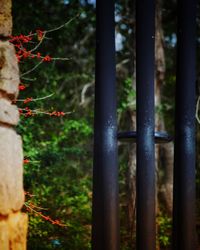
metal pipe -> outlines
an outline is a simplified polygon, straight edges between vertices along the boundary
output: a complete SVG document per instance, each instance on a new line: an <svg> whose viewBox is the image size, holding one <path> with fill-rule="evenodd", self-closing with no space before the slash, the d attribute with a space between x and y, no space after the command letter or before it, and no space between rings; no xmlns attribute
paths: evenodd
<svg viewBox="0 0 200 250"><path fill-rule="evenodd" d="M137 0L136 3L136 95L137 139L137 175L136 186L137 190L136 213L136 241L138 250L155 250L156 246L155 213L155 152L154 129L155 125L154 116L154 55L155 47L154 49L155 35L155 0Z"/></svg>
<svg viewBox="0 0 200 250"><path fill-rule="evenodd" d="M174 170L174 192L173 225L173 249L182 250L191 250L196 249L195 241L195 97L195 78L196 80L195 71L196 66L195 63L196 37L195 33L196 25L196 0L178 0L178 16L177 49L177 69L176 92L175 130L175 147Z"/></svg>
<svg viewBox="0 0 200 250"><path fill-rule="evenodd" d="M117 141L117 130L116 107L116 95L115 64L115 34L114 11L114 0L96 0L96 73L95 96L95 109L94 132L94 157L93 180L93 197L92 230L92 250L119 250L119 230L118 199L118 184Z"/></svg>

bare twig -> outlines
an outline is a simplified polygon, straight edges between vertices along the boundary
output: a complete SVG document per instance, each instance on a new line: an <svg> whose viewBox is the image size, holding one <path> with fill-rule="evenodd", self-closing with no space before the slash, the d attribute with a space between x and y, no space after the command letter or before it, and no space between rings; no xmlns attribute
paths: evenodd
<svg viewBox="0 0 200 250"><path fill-rule="evenodd" d="M80 105L84 105L86 101L86 93L89 88L94 85L94 82L90 83L85 84L81 92L81 100Z"/></svg>
<svg viewBox="0 0 200 250"><path fill-rule="evenodd" d="M24 76L25 75L26 75L32 72L38 68L44 61L45 60L42 60L32 68L29 70L25 72L20 75L20 78ZM72 59L70 58L54 58L50 57L50 61L51 60L57 61L55 60L64 61L68 61ZM42 59L45 59L45 57L43 56L39 57ZM36 54L35 56L37 56Z"/></svg>
<svg viewBox="0 0 200 250"><path fill-rule="evenodd" d="M25 113L23 113L25 116L27 111L28 113L30 110L32 114L41 114L50 115L54 112L43 111L40 109L28 109L28 110L25 108L20 108L19 110L25 111ZM71 111L69 112L61 112L64 114L62 116L70 114L74 112L75 111Z"/></svg>
<svg viewBox="0 0 200 250"><path fill-rule="evenodd" d="M57 27L47 31L45 32L48 33L53 32L63 28L68 25L73 21L80 16L80 13L79 13L74 17L72 18L64 24L59 26L60 27Z"/></svg>
<svg viewBox="0 0 200 250"><path fill-rule="evenodd" d="M31 208L35 208L39 210L47 210L49 209L37 206L31 202L25 202L26 204L27 205L31 207Z"/></svg>
<svg viewBox="0 0 200 250"><path fill-rule="evenodd" d="M61 29L68 25L73 21L80 16L80 13L79 13L74 17L70 19L70 20L63 24L59 26L49 30L45 31L42 32L45 33L45 34L53 32ZM35 33L30 33L32 34L27 35L27 37L31 36L38 35L36 31Z"/></svg>
<svg viewBox="0 0 200 250"><path fill-rule="evenodd" d="M21 74L20 77L21 77L28 74L32 72L40 66L43 62L43 60L42 60L31 69Z"/></svg>
<svg viewBox="0 0 200 250"><path fill-rule="evenodd" d="M28 81L36 81L38 79L36 78L28 78L21 76L23 77L19 77L22 79Z"/></svg>
<svg viewBox="0 0 200 250"><path fill-rule="evenodd" d="M31 100L31 101L35 101L42 100L52 97L55 93L53 93L49 95L43 97L37 98L34 99L33 97ZM15 101L19 102L23 102L27 99L18 99Z"/></svg>
<svg viewBox="0 0 200 250"><path fill-rule="evenodd" d="M199 124L200 124L200 118L198 113L199 113L200 97L200 95L197 100L196 107L196 111L195 116Z"/></svg>
<svg viewBox="0 0 200 250"><path fill-rule="evenodd" d="M46 35L46 32L43 32L43 35L41 39L37 45L32 49L30 51L31 53L39 48L43 41Z"/></svg>
<svg viewBox="0 0 200 250"><path fill-rule="evenodd" d="M67 225L62 223L58 220L54 220L48 216L46 216L40 212L39 212L31 205L27 202L24 202L24 205L29 211L34 212L34 213L47 221L51 222L50 223L58 225L63 227L67 227Z"/></svg>

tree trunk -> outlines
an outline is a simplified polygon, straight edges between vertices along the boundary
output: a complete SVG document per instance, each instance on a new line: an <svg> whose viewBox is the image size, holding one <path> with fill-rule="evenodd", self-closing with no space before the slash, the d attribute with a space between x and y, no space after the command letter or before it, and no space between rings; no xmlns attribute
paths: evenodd
<svg viewBox="0 0 200 250"><path fill-rule="evenodd" d="M158 112L162 103L162 88L165 78L165 64L164 41L164 36L162 26L162 0L156 0L156 38L155 42L156 54L155 56L156 60L156 73L155 100L155 104L157 112L156 113L156 131L165 131L165 122L162 113ZM157 191L160 193L161 199L164 203L167 213L170 214L172 213L172 205L173 173L173 143L168 143L166 144L160 144L156 146L156 150L157 154L156 158L158 165L161 169L157 169L158 177L158 188L160 185L160 190ZM163 172L162 175L163 176L161 179L161 172Z"/></svg>
<svg viewBox="0 0 200 250"><path fill-rule="evenodd" d="M136 202L136 144L134 143L130 143L129 146L128 166L127 177L127 200L128 220L128 228L130 235L130 240L133 242L135 235L135 222ZM131 122L131 130L134 131L136 130L136 126L135 111L129 109L129 114Z"/></svg>

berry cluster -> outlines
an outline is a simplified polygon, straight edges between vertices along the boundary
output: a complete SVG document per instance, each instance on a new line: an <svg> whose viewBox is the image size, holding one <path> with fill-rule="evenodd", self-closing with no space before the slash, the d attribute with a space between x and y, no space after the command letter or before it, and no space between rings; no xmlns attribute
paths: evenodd
<svg viewBox="0 0 200 250"><path fill-rule="evenodd" d="M28 159L24 159L23 162L25 164L27 164L31 161Z"/></svg>
<svg viewBox="0 0 200 250"><path fill-rule="evenodd" d="M33 49L29 49L25 48L25 44L27 44L31 42L34 38L36 34L38 39L39 43L41 43L44 37L44 32L40 30L36 30L36 33L34 34L30 33L29 35L22 35L22 34L18 36L10 36L10 38L9 42L13 44L15 46L16 52L16 56L19 62L23 59L27 59L27 58L31 59L35 58L42 59L42 61L46 62L50 62L52 59L49 55L43 56L38 52L39 53L34 54L33 51L35 51L38 45L34 48Z"/></svg>
<svg viewBox="0 0 200 250"><path fill-rule="evenodd" d="M21 92L22 91L26 89L26 86L21 84L20 84L18 88Z"/></svg>
<svg viewBox="0 0 200 250"><path fill-rule="evenodd" d="M66 114L64 112L54 111L48 114L51 116L64 116Z"/></svg>
<svg viewBox="0 0 200 250"><path fill-rule="evenodd" d="M18 110L19 110L20 115L24 115L26 117L30 117L35 115L36 114L32 111L34 110L32 110L28 107L26 107L23 109L19 108Z"/></svg>

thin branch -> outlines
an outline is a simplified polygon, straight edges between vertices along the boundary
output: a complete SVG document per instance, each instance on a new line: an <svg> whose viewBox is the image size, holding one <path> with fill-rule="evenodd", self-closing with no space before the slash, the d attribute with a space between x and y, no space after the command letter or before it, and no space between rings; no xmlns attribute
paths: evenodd
<svg viewBox="0 0 200 250"><path fill-rule="evenodd" d="M29 51L32 52L38 49L39 47L42 43L45 37L46 33L47 32L43 32L43 35L40 41L34 48Z"/></svg>
<svg viewBox="0 0 200 250"><path fill-rule="evenodd" d="M120 62L116 65L116 69L118 69L123 65L129 62L131 60L127 58L128 59L125 59Z"/></svg>
<svg viewBox="0 0 200 250"><path fill-rule="evenodd" d="M52 93L52 94L42 97L33 99L31 99L31 101L35 101L42 100L46 99L54 95L56 93ZM23 102L27 99L18 99L15 101Z"/></svg>
<svg viewBox="0 0 200 250"><path fill-rule="evenodd" d="M81 92L81 100L80 105L84 105L86 101L86 93L89 88L94 85L94 82L90 83L85 84Z"/></svg>
<svg viewBox="0 0 200 250"><path fill-rule="evenodd" d="M42 60L32 68L29 70L21 74L20 77L21 78L25 75L29 74L30 73L37 69L44 61L45 60ZM73 58L54 58L50 57L51 62L52 60L56 61L54 60L64 61L68 61L72 59ZM39 57L42 59L45 59L45 57L43 56ZM36 54L35 56L37 56Z"/></svg>
<svg viewBox="0 0 200 250"><path fill-rule="evenodd" d="M195 116L199 124L200 124L200 118L198 114L199 112L200 99L200 95L197 100L196 109Z"/></svg>
<svg viewBox="0 0 200 250"><path fill-rule="evenodd" d="M30 111L34 114L43 114L50 115L54 112L41 111L43 110L37 109L33 109L35 110L29 109L28 111ZM74 112L75 111L71 111L69 112L61 112L64 114L62 116L70 114ZM19 110L26 111L27 112L27 109L25 108L19 108ZM26 115L26 113L22 113L25 115Z"/></svg>
<svg viewBox="0 0 200 250"><path fill-rule="evenodd" d="M42 214L43 213L37 211L32 207L31 207L29 203L25 202L24 201L24 206L29 210L35 213L39 216L47 221L52 222L50 223L55 224L63 227L67 227L67 226L66 224L62 224L60 221L51 219L49 216L46 216Z"/></svg>
<svg viewBox="0 0 200 250"><path fill-rule="evenodd" d="M22 79L28 81L36 81L38 79L36 78L32 78L20 77Z"/></svg>
<svg viewBox="0 0 200 250"><path fill-rule="evenodd" d="M59 27L46 31L46 33L48 33L56 31L63 28L68 25L73 21L80 16L80 13L79 13L74 17L69 20L69 21L64 24L59 26Z"/></svg>
<svg viewBox="0 0 200 250"><path fill-rule="evenodd" d="M23 73L19 76L21 77L28 74L32 72L40 66L43 62L43 60L42 60L31 69L26 72Z"/></svg>
<svg viewBox="0 0 200 250"><path fill-rule="evenodd" d="M39 210L48 210L48 208L45 208L34 205L32 202L26 202L26 204L28 204L31 208L35 208Z"/></svg>
<svg viewBox="0 0 200 250"><path fill-rule="evenodd" d="M55 28L45 31L42 32L46 34L48 33L56 31L63 28L68 25L73 21L80 16L80 13L79 13L74 17L70 19L70 20L63 24ZM27 35L27 37L31 36L38 35L36 31L35 33L30 33L32 34Z"/></svg>
<svg viewBox="0 0 200 250"><path fill-rule="evenodd" d="M73 59L71 58L61 58L51 57L51 60L55 60L64 61L68 61ZM40 56L42 57L40 58L46 58L44 57Z"/></svg>

